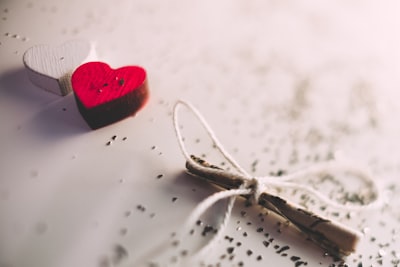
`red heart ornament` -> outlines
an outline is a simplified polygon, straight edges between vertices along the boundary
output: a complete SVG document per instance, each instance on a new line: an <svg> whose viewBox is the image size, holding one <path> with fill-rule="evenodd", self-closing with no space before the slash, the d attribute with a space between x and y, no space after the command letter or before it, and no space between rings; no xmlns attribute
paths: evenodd
<svg viewBox="0 0 400 267"><path fill-rule="evenodd" d="M108 65L102 62L90 62L82 65L75 70L71 78L71 82L78 108L83 117L92 129L96 129L110 124L125 118L136 113L146 102L149 96L147 79L146 78L146 71L142 68L138 66L127 66L116 69L113 69Z"/></svg>

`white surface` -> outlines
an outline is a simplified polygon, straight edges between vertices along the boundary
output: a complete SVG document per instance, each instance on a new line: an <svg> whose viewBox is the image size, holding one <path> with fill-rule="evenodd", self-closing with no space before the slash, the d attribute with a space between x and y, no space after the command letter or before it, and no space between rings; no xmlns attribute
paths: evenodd
<svg viewBox="0 0 400 267"><path fill-rule="evenodd" d="M288 3L284 1L119 1L111 3L107 1L9 1L1 1L0 76L0 266L137 266L140 259L151 259L149 252L178 228L198 202L215 191L212 187L184 174L184 162L173 133L171 113L173 104L179 97L191 101L203 113L227 148L243 166L257 175L284 170L289 172L334 156L343 156L370 166L390 200L389 205L380 210L351 214L327 210L323 213L365 233L358 251L345 260L348 266L397 266L400 250L399 195L400 151L398 118L400 43L398 35L400 9L396 1L377 3L370 1L320 1ZM22 56L25 50L37 44L57 45L77 37L96 42L99 58L116 68L125 64L140 65L148 70L151 94L149 103L137 116L95 131L90 130L78 112L72 95L62 98L38 89L28 79L23 67ZM278 218L268 214L262 223L258 214L264 211L255 207L245 208L240 200L235 208L226 235L235 239L231 243L226 238L204 258L205 265L239 266L241 261L245 266L296 266L290 257L298 256L310 266L330 266L332 259L290 227L278 232ZM193 119L189 116L183 123L189 149L195 154L205 154L211 163L222 164L218 154ZM188 247L204 241L201 232L204 226L194 226L197 234L187 240ZM204 218L205 223L214 224L223 208L222 204ZM123 246L128 255L117 262L115 246ZM290 246L286 256L276 253L274 246ZM161 262L168 263L177 252L170 248ZM323 190L331 190L330 184L316 183ZM270 238L275 238L268 248L262 244ZM232 260L226 250L235 246ZM105 145L115 134L117 139L109 146Z"/></svg>

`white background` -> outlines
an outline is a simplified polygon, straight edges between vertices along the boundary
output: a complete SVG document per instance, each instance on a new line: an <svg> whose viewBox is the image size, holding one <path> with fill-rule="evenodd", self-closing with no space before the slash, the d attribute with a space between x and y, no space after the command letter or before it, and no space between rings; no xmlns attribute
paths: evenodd
<svg viewBox="0 0 400 267"><path fill-rule="evenodd" d="M329 159L341 157L369 166L389 203L379 210L356 213L325 211L325 214L363 232L364 236L357 251L344 261L349 266L396 266L400 256L399 234L400 230L399 195L400 151L398 118L399 110L400 67L399 6L396 1L295 1L185 1L181 0L163 1L20 1L2 0L0 6L0 267L51 266L134 266L151 261L167 264L182 260L181 252L169 246L160 251L159 245L180 227L197 203L218 190L184 173L184 161L174 135L171 113L176 100L182 98L192 102L205 116L222 142L244 168L258 176L283 169L289 172ZM135 116L95 131L89 129L77 110L73 95L59 97L30 84L23 67L22 56L25 50L36 44L59 45L76 37L95 42L99 59L115 68L125 65L140 65L147 69L151 95L146 107ZM238 201L225 234L235 240L223 239L202 260L206 266L293 266L303 260L309 266L333 266L333 259L291 227L278 226L281 219L272 215L258 216L266 211L256 207L246 208ZM223 161L194 119L186 115L182 122L189 150L219 165ZM200 234L206 224L216 225L224 207L223 202L205 216L203 225L193 226L197 234L188 238L188 247L208 240ZM290 246L286 256L277 253L275 246ZM109 146L105 145L115 134L118 138ZM274 237L268 248L262 243ZM315 183L323 191L326 185Z"/></svg>

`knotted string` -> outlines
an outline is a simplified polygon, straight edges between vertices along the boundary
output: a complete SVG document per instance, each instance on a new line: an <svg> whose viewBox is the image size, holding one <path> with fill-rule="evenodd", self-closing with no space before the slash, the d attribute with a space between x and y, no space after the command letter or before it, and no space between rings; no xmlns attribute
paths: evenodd
<svg viewBox="0 0 400 267"><path fill-rule="evenodd" d="M225 170L208 168L202 166L191 157L185 146L179 123L179 111L180 107L184 106L195 115L208 135L214 143L215 147L222 155L236 170L241 178L246 181L243 185L238 188L217 192L205 199L195 207L191 214L187 218L181 233L188 233L190 229L203 213L220 200L229 198L228 203L223 218L216 235L211 238L207 244L196 253L192 255L193 259L212 247L220 238L227 226L236 197L242 195L250 195L257 204L259 195L269 187L299 189L307 192L313 195L328 206L348 211L352 211L363 210L371 208L376 208L382 205L383 201L380 192L371 173L365 168L344 162L332 161L317 164L291 174L278 176L253 177L235 161L233 157L226 151L204 118L196 108L189 103L182 100L178 100L174 107L173 118L174 127L180 148L187 162L192 165L207 172L220 172ZM310 186L300 184L293 181L308 176L320 176L325 174L334 173L340 171L355 174L367 183L369 187L373 189L375 198L371 203L360 205L354 205L342 204L332 200Z"/></svg>

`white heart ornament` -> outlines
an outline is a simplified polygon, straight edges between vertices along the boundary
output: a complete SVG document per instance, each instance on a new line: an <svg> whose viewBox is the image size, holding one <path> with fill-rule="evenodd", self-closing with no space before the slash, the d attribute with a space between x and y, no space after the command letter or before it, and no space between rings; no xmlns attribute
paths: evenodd
<svg viewBox="0 0 400 267"><path fill-rule="evenodd" d="M71 76L74 70L81 64L95 58L95 54L93 46L90 42L82 40L73 40L65 43L58 47L53 47L46 45L37 45L30 48L23 54L23 61L27 71L30 80L36 85L46 90L59 95L64 96L68 94L72 91L71 80Z"/></svg>

